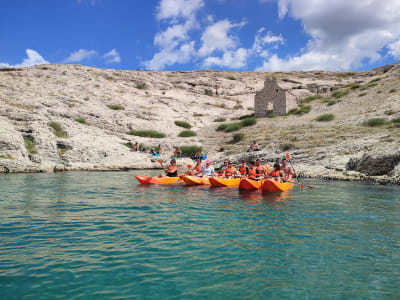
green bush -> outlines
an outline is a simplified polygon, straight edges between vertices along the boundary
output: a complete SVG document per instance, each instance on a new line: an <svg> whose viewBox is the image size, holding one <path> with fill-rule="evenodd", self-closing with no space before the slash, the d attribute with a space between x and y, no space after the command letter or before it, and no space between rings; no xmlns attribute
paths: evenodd
<svg viewBox="0 0 400 300"><path fill-rule="evenodd" d="M361 93L357 96L362 97L368 94L366 92L362 92L364 93Z"/></svg>
<svg viewBox="0 0 400 300"><path fill-rule="evenodd" d="M396 123L400 123L400 117L399 117L392 119L392 121L390 122Z"/></svg>
<svg viewBox="0 0 400 300"><path fill-rule="evenodd" d="M108 107L109 108L113 110L124 110L124 107L120 105L107 105Z"/></svg>
<svg viewBox="0 0 400 300"><path fill-rule="evenodd" d="M235 80L237 79L233 76L228 76L227 79L231 80Z"/></svg>
<svg viewBox="0 0 400 300"><path fill-rule="evenodd" d="M356 83L354 83L352 84L346 85L346 87L352 89L350 90L354 90L360 88L360 84Z"/></svg>
<svg viewBox="0 0 400 300"><path fill-rule="evenodd" d="M287 151L295 148L295 145L291 143L284 143L280 145L280 148L282 152Z"/></svg>
<svg viewBox="0 0 400 300"><path fill-rule="evenodd" d="M298 109L299 108L292 108L294 109L290 109L287 114L288 115L292 115L297 113Z"/></svg>
<svg viewBox="0 0 400 300"><path fill-rule="evenodd" d="M54 130L54 134L58 137L61 138L66 138L68 137L66 132L63 129L61 125L61 124L58 123L53 121L54 122L49 122L48 125Z"/></svg>
<svg viewBox="0 0 400 300"><path fill-rule="evenodd" d="M318 99L320 99L323 97L320 95L312 95L314 96L309 96L305 98L300 100L299 102L300 104L307 103L311 102Z"/></svg>
<svg viewBox="0 0 400 300"><path fill-rule="evenodd" d="M178 136L181 137L189 137L196 136L197 134L196 132L189 130L183 130L185 131L181 131Z"/></svg>
<svg viewBox="0 0 400 300"><path fill-rule="evenodd" d="M85 118L81 117L77 117L79 118L75 118L75 121L82 124L86 124L86 122Z"/></svg>
<svg viewBox="0 0 400 300"><path fill-rule="evenodd" d="M19 71L19 69L13 68L0 68L0 71Z"/></svg>
<svg viewBox="0 0 400 300"><path fill-rule="evenodd" d="M302 115L307 113L310 112L311 108L311 106L300 106L295 113L297 115Z"/></svg>
<svg viewBox="0 0 400 300"><path fill-rule="evenodd" d="M333 105L337 103L338 102L334 100L330 100L327 102L327 106L329 106Z"/></svg>
<svg viewBox="0 0 400 300"><path fill-rule="evenodd" d="M231 132L239 130L243 127L243 125L240 121L239 123L235 123L227 124L229 125L225 128L225 132Z"/></svg>
<svg viewBox="0 0 400 300"><path fill-rule="evenodd" d="M139 89L145 89L146 88L146 84L144 83L138 83L137 85L136 83L136 88Z"/></svg>
<svg viewBox="0 0 400 300"><path fill-rule="evenodd" d="M244 115L239 117L238 119L241 120L253 117L255 116L254 112L253 114Z"/></svg>
<svg viewBox="0 0 400 300"><path fill-rule="evenodd" d="M177 126L189 129L192 127L188 122L182 121L175 121L175 125L177 125Z"/></svg>
<svg viewBox="0 0 400 300"><path fill-rule="evenodd" d="M331 96L337 99L338 99L346 95L348 95L349 92L346 90L344 91L337 91L333 92Z"/></svg>
<svg viewBox="0 0 400 300"><path fill-rule="evenodd" d="M214 95L212 91L213 90L207 89L204 90L205 95L212 96Z"/></svg>
<svg viewBox="0 0 400 300"><path fill-rule="evenodd" d="M138 136L142 137L159 138L164 138L167 136L163 133L162 133L152 130L132 130L127 133L130 135Z"/></svg>
<svg viewBox="0 0 400 300"><path fill-rule="evenodd" d="M197 152L201 152L202 150L202 148L198 146L181 146L180 148L185 157L190 157L194 156Z"/></svg>
<svg viewBox="0 0 400 300"><path fill-rule="evenodd" d="M267 116L267 118L274 118L277 116L275 114L271 113L270 112Z"/></svg>
<svg viewBox="0 0 400 300"><path fill-rule="evenodd" d="M229 124L224 123L224 124L219 125L216 129L216 131L223 131L227 128Z"/></svg>
<svg viewBox="0 0 400 300"><path fill-rule="evenodd" d="M35 146L35 143L31 140L27 138L24 138L24 142L26 150L30 153L33 154L39 153L38 152Z"/></svg>
<svg viewBox="0 0 400 300"><path fill-rule="evenodd" d="M251 126L256 124L257 123L257 119L256 119L253 117L248 117L250 118L246 118L241 121L241 122L243 125L244 126Z"/></svg>
<svg viewBox="0 0 400 300"><path fill-rule="evenodd" d="M376 127L383 126L387 124L387 121L385 119L379 118L373 118L368 120L363 123L365 126L372 127Z"/></svg>
<svg viewBox="0 0 400 300"><path fill-rule="evenodd" d="M396 92L396 89L392 89L388 92L392 93Z"/></svg>
<svg viewBox="0 0 400 300"><path fill-rule="evenodd" d="M245 135L242 133L237 133L232 136L232 140L227 143L234 144L240 142L242 139L243 141L243 139Z"/></svg>
<svg viewBox="0 0 400 300"><path fill-rule="evenodd" d="M373 79L369 81L369 83L373 83L381 80L383 78L378 77L378 78Z"/></svg>
<svg viewBox="0 0 400 300"><path fill-rule="evenodd" d="M332 121L334 118L335 117L334 114L328 113L330 114L323 114L317 117L315 121L322 122Z"/></svg>
<svg viewBox="0 0 400 300"><path fill-rule="evenodd" d="M225 122L226 120L227 119L223 117L219 117L213 120L215 122Z"/></svg>

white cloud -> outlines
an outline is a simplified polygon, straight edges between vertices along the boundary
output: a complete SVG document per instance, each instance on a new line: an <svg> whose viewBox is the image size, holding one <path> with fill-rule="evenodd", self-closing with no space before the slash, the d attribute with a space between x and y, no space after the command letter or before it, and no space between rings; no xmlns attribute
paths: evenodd
<svg viewBox="0 0 400 300"><path fill-rule="evenodd" d="M163 69L167 66L179 63L181 64L189 62L195 53L194 45L194 41L190 41L192 42L185 43L181 45L177 48L166 48L161 50L160 52L156 53L150 61L145 62L146 67L151 70L159 70Z"/></svg>
<svg viewBox="0 0 400 300"><path fill-rule="evenodd" d="M157 8L157 19L159 20L168 19L172 19L175 23L178 18L189 19L193 19L197 10L204 6L203 0L162 0Z"/></svg>
<svg viewBox="0 0 400 300"><path fill-rule="evenodd" d="M334 70L346 70L363 66L364 61L372 63L382 58L380 52L387 44L390 55L397 54L395 41L400 38L400 2L396 0L377 0L359 1L337 0L278 0L279 17L283 19L286 15L302 21L305 31L311 37L304 51L290 57L280 58L276 55L270 56L259 69L266 71L297 70L323 69Z"/></svg>
<svg viewBox="0 0 400 300"><path fill-rule="evenodd" d="M389 44L388 45L388 53L396 59L399 59L400 61L400 39L396 41Z"/></svg>
<svg viewBox="0 0 400 300"><path fill-rule="evenodd" d="M97 51L93 50L80 49L80 50L74 52L69 55L65 62L69 62L73 63L80 62L84 60L88 59L94 56L95 55L97 55Z"/></svg>
<svg viewBox="0 0 400 300"><path fill-rule="evenodd" d="M203 64L204 67L209 67L213 65L220 66L220 67L237 68L241 68L247 65L248 50L243 48L239 48L239 49L233 51L231 50L225 51L222 56L223 57L217 57L211 56L204 59Z"/></svg>
<svg viewBox="0 0 400 300"><path fill-rule="evenodd" d="M15 65L11 65L7 63L0 63L0 68L17 67L15 68L24 67L28 67L36 65L45 64L49 64L49 62L44 59L39 53L35 51L30 49L26 49L26 53L27 57L25 58L24 59L22 63Z"/></svg>
<svg viewBox="0 0 400 300"><path fill-rule="evenodd" d="M120 56L118 52L115 48L104 54L103 58L104 57L106 59L106 63L120 63L121 61L121 60Z"/></svg>
<svg viewBox="0 0 400 300"><path fill-rule="evenodd" d="M227 19L219 21L207 27L203 33L201 37L202 45L198 52L199 56L206 56L211 54L215 51L224 51L231 50L236 48L239 42L238 37L228 34L231 29L237 27L241 27L245 25L244 21L240 23L236 24L232 23Z"/></svg>

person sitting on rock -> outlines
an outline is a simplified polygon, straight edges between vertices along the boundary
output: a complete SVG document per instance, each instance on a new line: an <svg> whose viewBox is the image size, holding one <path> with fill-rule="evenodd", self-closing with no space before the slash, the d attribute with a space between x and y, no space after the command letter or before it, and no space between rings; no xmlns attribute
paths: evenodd
<svg viewBox="0 0 400 300"><path fill-rule="evenodd" d="M159 144L157 148L157 152L160 156L161 155L163 151L161 145Z"/></svg>
<svg viewBox="0 0 400 300"><path fill-rule="evenodd" d="M247 152L254 151L259 151L260 149L258 144L257 141L254 140L254 142L253 140Z"/></svg>
<svg viewBox="0 0 400 300"><path fill-rule="evenodd" d="M269 175L271 176L273 180L280 182L283 182L282 178L283 176L283 174L280 167L279 163L275 163L273 167L273 169Z"/></svg>
<svg viewBox="0 0 400 300"><path fill-rule="evenodd" d="M227 167L225 168L223 173L222 176L226 178L230 178L238 176L239 173L233 165L233 162L231 161L229 161Z"/></svg>
<svg viewBox="0 0 400 300"><path fill-rule="evenodd" d="M134 142L136 143L132 145L132 150L136 152L140 151L140 147L138 142Z"/></svg>
<svg viewBox="0 0 400 300"><path fill-rule="evenodd" d="M296 177L296 175L292 168L287 165L286 163L287 159L286 158L282 158L281 163L281 170L283 174L283 178L286 180L290 180L295 177Z"/></svg>
<svg viewBox="0 0 400 300"><path fill-rule="evenodd" d="M164 169L166 175L162 174L159 175L159 178L166 177L177 177L178 175L178 167L175 159L171 159L170 164L170 166L166 169Z"/></svg>
<svg viewBox="0 0 400 300"><path fill-rule="evenodd" d="M182 156L182 152L179 146L176 146L174 150L174 155L175 157L180 158Z"/></svg>

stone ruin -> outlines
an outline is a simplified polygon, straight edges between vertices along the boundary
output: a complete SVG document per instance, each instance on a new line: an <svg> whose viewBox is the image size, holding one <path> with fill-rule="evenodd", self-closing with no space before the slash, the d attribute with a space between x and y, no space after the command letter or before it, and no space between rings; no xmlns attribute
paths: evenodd
<svg viewBox="0 0 400 300"><path fill-rule="evenodd" d="M279 116L287 114L289 110L293 109L298 107L298 97L287 89L285 89L279 85L277 78L271 77L266 79L264 84L264 88L256 93L254 102L255 106L255 117L266 117L271 114L279 115Z"/></svg>

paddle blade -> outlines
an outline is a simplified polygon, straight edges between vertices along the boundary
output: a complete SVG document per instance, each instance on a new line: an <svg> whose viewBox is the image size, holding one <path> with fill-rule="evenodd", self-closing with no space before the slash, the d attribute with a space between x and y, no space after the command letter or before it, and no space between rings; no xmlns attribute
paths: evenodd
<svg viewBox="0 0 400 300"><path fill-rule="evenodd" d="M192 168L192 165L187 165L188 168Z"/></svg>
<svg viewBox="0 0 400 300"><path fill-rule="evenodd" d="M163 164L161 160L157 160L158 163L159 161L160 165L164 165Z"/></svg>
<svg viewBox="0 0 400 300"><path fill-rule="evenodd" d="M310 189L314 189L316 187L310 186L307 185L306 187Z"/></svg>
<svg viewBox="0 0 400 300"><path fill-rule="evenodd" d="M286 156L287 160L290 160L290 156L288 152L287 151Z"/></svg>
<svg viewBox="0 0 400 300"><path fill-rule="evenodd" d="M304 188L304 185L300 184L299 185L299 186L301 189Z"/></svg>

